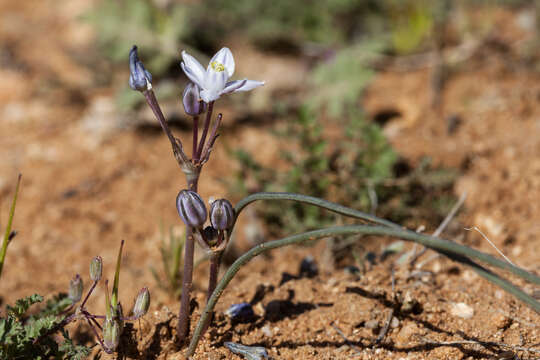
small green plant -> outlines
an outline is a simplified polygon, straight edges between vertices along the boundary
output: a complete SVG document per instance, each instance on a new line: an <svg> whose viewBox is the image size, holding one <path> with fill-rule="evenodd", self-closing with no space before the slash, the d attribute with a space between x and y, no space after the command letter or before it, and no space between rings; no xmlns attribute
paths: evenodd
<svg viewBox="0 0 540 360"><path fill-rule="evenodd" d="M68 295L62 294L46 302L46 306L34 314L26 314L31 305L44 301L43 297L36 294L26 298L18 300L14 307L7 306L7 315L0 318L0 359L82 359L90 354L91 348L74 344L65 328L67 324L79 320L85 321L90 327L101 347L106 353L113 353L118 346L125 321L137 320L147 313L150 303L150 293L146 287L142 288L135 300L135 304L131 312L131 316L124 316L121 303L118 298L119 276L122 250L124 242L122 241L118 255L114 281L111 295L109 296L108 283L105 279L105 315L98 315L92 314L86 309L85 304L102 278L102 259L98 256L93 258L90 264L90 277L93 283L84 298L82 298L84 286L82 278L78 274L70 281ZM52 335L59 331L63 334L64 341L59 344L53 339ZM98 320L103 320L102 324L98 324ZM82 300L81 305L76 304Z"/></svg>
<svg viewBox="0 0 540 360"><path fill-rule="evenodd" d="M44 308L33 314L29 314L29 309L32 305L40 303L44 300L42 296L36 294L17 300L14 306L7 306L6 317L0 317L0 359L84 359L90 354L91 348L74 344L67 331L61 329L63 341L59 343L48 335L57 329L61 321L58 316L73 303L64 293L48 301ZM41 338L41 342L36 343L34 339Z"/></svg>
<svg viewBox="0 0 540 360"><path fill-rule="evenodd" d="M182 263L182 255L184 244L184 236L180 235L175 235L172 227L170 228L167 237L162 225L161 232L161 244L159 248L163 267L164 278L160 276L157 270L153 266L151 269L153 276L160 287L165 289L176 297L181 293L181 274L179 270Z"/></svg>
<svg viewBox="0 0 540 360"><path fill-rule="evenodd" d="M0 252L0 278L1 278L3 267L5 260L9 243L11 242L16 235L16 232L12 231L13 219L14 219L15 209L21 181L22 176L19 174L15 191L11 206L7 224L4 235L2 245Z"/></svg>

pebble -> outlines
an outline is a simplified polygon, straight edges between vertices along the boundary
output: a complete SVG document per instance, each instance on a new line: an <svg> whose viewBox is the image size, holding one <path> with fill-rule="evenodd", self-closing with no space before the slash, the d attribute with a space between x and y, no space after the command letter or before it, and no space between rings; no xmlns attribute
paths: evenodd
<svg viewBox="0 0 540 360"><path fill-rule="evenodd" d="M237 343L229 342L225 342L224 345L232 352L236 354L241 355L247 360L257 360L268 359L268 354L266 349L262 347L254 346L248 346Z"/></svg>
<svg viewBox="0 0 540 360"><path fill-rule="evenodd" d="M241 321L248 320L254 317L254 312L252 307L249 303L240 303L231 305L224 313L233 320L237 320Z"/></svg>
<svg viewBox="0 0 540 360"><path fill-rule="evenodd" d="M370 320L365 322L364 327L368 329L377 329L379 326L379 324L377 320Z"/></svg>
<svg viewBox="0 0 540 360"><path fill-rule="evenodd" d="M262 333L267 337L271 337L273 336L273 332L272 331L268 325L266 325L261 328Z"/></svg>
<svg viewBox="0 0 540 360"><path fill-rule="evenodd" d="M462 302L458 303L455 303L451 305L450 313L454 316L456 316L465 319L471 319L474 314L474 309L470 306Z"/></svg>
<svg viewBox="0 0 540 360"><path fill-rule="evenodd" d="M314 277L318 275L318 266L313 257L312 256L308 256L301 260L299 271L299 276L304 276L310 278Z"/></svg>
<svg viewBox="0 0 540 360"><path fill-rule="evenodd" d="M414 322L410 322L405 325L402 328L398 333L396 337L396 343L399 347L403 347L408 345L409 344L410 344L413 339L413 335L419 333L419 330L417 326Z"/></svg>
<svg viewBox="0 0 540 360"><path fill-rule="evenodd" d="M511 322L511 319L504 315L499 313L500 314L495 314L492 319L493 324L495 325L497 329L501 329L505 328L509 326Z"/></svg>
<svg viewBox="0 0 540 360"><path fill-rule="evenodd" d="M357 266L349 265L344 268L344 272L351 275L358 275L360 274L360 270Z"/></svg>

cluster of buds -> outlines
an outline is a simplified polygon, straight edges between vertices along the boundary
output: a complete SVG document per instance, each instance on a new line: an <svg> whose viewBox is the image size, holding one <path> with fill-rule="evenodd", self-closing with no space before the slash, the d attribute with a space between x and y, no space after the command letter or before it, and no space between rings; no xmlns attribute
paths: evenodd
<svg viewBox="0 0 540 360"><path fill-rule="evenodd" d="M219 253L223 252L227 245L230 234L230 230L234 224L235 218L235 212L231 203L225 199L214 200L211 204L209 213L203 200L199 194L190 190L181 190L176 199L176 206L180 217L185 224L194 230L195 237L201 246L208 252L215 253ZM209 217L211 226L204 227L205 223Z"/></svg>
<svg viewBox="0 0 540 360"><path fill-rule="evenodd" d="M85 320L90 326L104 351L110 354L114 352L118 346L123 328L124 321L131 321L139 319L147 313L150 303L150 294L147 287L143 287L138 294L130 317L124 317L121 304L118 300L118 289L120 262L123 245L123 240L118 255L114 284L112 291L112 299L109 295L108 286L108 280L105 281L105 298L106 315L98 315L92 314L87 310L85 306L89 298L102 278L102 258L98 255L91 260L89 270L90 278L93 282L83 301L78 305L82 298L84 288L83 281L78 273L70 282L68 292L68 298L72 303L64 312L65 314L72 313L64 318L54 329L34 340L34 343L38 343L41 339L55 331L59 330L71 322L78 320ZM98 319L103 319L102 325L98 324Z"/></svg>

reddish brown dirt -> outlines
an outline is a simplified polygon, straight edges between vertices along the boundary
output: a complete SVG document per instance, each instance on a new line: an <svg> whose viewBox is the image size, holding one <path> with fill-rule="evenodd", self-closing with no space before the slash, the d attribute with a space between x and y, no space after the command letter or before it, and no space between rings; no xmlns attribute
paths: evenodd
<svg viewBox="0 0 540 360"><path fill-rule="evenodd" d="M109 116L114 122L115 112L91 112L92 105L107 104L113 89L95 85L91 71L72 56L91 49L91 30L75 20L91 2L66 0L63 7L56 1L4 1L0 5L3 20L0 26L0 118L0 195L3 224L18 171L24 176L15 222L19 234L11 245L0 283L0 295L4 304L35 292L47 295L66 290L70 277L79 272L86 280L89 260L99 253L104 259L106 276L110 278L120 238L127 241L121 279L120 298L130 305L139 288L146 284L152 291L151 312L136 328L142 338L132 358L182 359L181 353L172 346L170 329L176 324L177 301L158 287L149 267L161 269L159 250L160 223L182 229L174 207L174 197L185 184L164 136L105 126ZM499 349L468 344L447 346L426 344L425 339L444 342L470 340L503 342L510 345L528 347L540 342L539 315L466 269L440 257L422 268L430 272L416 279L414 268L396 267L393 295L390 267L397 258L391 257L370 267L358 278L328 264L324 241L314 247L288 248L254 260L238 274L218 304L216 324L200 344L196 359L239 359L223 346L224 340L265 346L273 359L341 359L355 356L364 359L490 359L500 353ZM430 110L430 70L425 68L401 73L390 71L379 74L369 89L364 104L370 116L384 109L396 109L402 114L384 127L399 154L413 163L429 155L437 165L460 167L464 171L455 188L456 195L469 194L464 208L447 233L457 240L492 254L497 254L476 232L465 232L464 227L478 226L512 261L533 272L540 273L540 135L540 74L521 63L514 48L505 52L485 46L453 74L442 93L443 104L440 112ZM243 48L245 63L245 75L269 80L256 104L267 104L274 89L295 88L291 78L280 80L278 75L294 66L294 79L301 82L306 68L292 61L266 57ZM232 148L242 147L268 165L279 160L277 143L266 127L252 125L225 132L219 141ZM226 195L222 179L232 163L223 147L216 149L199 185L203 197ZM255 306L256 321L249 324L232 324L221 313L234 302L250 301L261 283L269 290ZM283 273L296 274L301 258L312 253L321 270L318 277L294 279L280 285ZM198 303L203 305L206 273L203 266L195 272L195 293ZM387 336L378 346L371 345L394 308L394 318ZM239 248L249 247L244 235L255 219L247 217L238 226ZM519 43L526 36L512 28L501 32L503 42ZM378 254L389 239L370 238L365 240L365 248ZM448 134L446 118L452 114L461 117L461 124L453 134ZM462 302L474 311L470 318L459 317L452 311ZM89 307L99 312L104 291L99 289ZM282 315L272 314L265 318L265 308L282 304ZM413 312L406 311L402 304L413 298L418 304ZM537 288L514 279L531 295ZM503 12L497 15L511 23L514 15ZM534 358L534 354L520 352L522 358ZM224 117L233 122L232 112ZM128 78L125 71L117 77ZM178 133L184 140L188 133Z"/></svg>

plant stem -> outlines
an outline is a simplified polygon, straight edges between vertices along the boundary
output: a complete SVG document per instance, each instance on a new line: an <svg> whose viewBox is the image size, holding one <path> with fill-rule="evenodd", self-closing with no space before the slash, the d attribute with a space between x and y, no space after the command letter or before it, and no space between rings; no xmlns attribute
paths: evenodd
<svg viewBox="0 0 540 360"><path fill-rule="evenodd" d="M98 283L98 281L94 281L86 296L80 306L82 308L83 308L87 301L89 297L95 288Z"/></svg>
<svg viewBox="0 0 540 360"><path fill-rule="evenodd" d="M161 125L162 129L166 134L170 142L174 152L176 154L178 146L176 140L166 122L165 118L154 94L153 90L147 90L143 92L143 94L148 104Z"/></svg>
<svg viewBox="0 0 540 360"><path fill-rule="evenodd" d="M210 298L216 286L218 278L221 259L221 257L222 253L220 252L218 253L213 253L210 255L209 278L207 293L207 303Z"/></svg>
<svg viewBox="0 0 540 360"><path fill-rule="evenodd" d="M257 245L240 257L231 265L218 284L214 292L210 298L203 312L195 330L186 355L188 358L193 355L203 331L218 300L227 286L242 266L248 262L254 257L264 252L277 248L290 245L314 240L330 236L353 234L376 235L398 237L403 239L417 242L429 247L451 257L452 259L470 266L477 273L491 282L497 285L524 302L538 312L540 312L540 303L530 296L514 286L509 282L465 257L443 248L440 244L452 243L445 240L434 238L439 241L438 247L432 246L437 243L432 241L427 241L428 236L424 236L410 231L379 226L357 225L350 225L348 226L341 226L312 231Z"/></svg>
<svg viewBox="0 0 540 360"><path fill-rule="evenodd" d="M192 227L188 227L186 231L185 253L184 260L183 277L180 308L178 317L177 332L178 341L181 345L188 335L188 331L190 312L190 297L192 285L194 250L194 239Z"/></svg>
<svg viewBox="0 0 540 360"><path fill-rule="evenodd" d="M207 305L216 287L218 278L221 259L222 252L211 253L210 258L209 279L207 293ZM205 333L209 326L215 313L211 312L209 315L209 318L202 330L201 335Z"/></svg>
<svg viewBox="0 0 540 360"><path fill-rule="evenodd" d="M191 227L187 227L186 232L186 237L184 253L184 265L182 279L182 284L181 301L178 318L177 331L177 336L179 344L183 343L187 336L189 331L190 305L193 271L195 238L194 240L193 230ZM188 188L193 191L197 192L198 182L198 177L190 182L188 179Z"/></svg>
<svg viewBox="0 0 540 360"><path fill-rule="evenodd" d="M196 160L194 160L195 163L199 160L204 146L207 134L209 129L213 111L214 101L213 101L208 104L208 107L205 121L203 131L202 133L200 142L198 146L197 155Z"/></svg>
<svg viewBox="0 0 540 360"><path fill-rule="evenodd" d="M193 162L197 155L197 151L198 133L198 122L199 116L195 115L197 116L193 116L193 139L192 156Z"/></svg>
<svg viewBox="0 0 540 360"><path fill-rule="evenodd" d="M7 225L0 253L0 278L1 276L4 262L7 251L7 247L9 242L11 238L11 231L14 215L17 200L21 181L22 175L19 173L18 177L14 196L12 202L11 206Z"/></svg>

